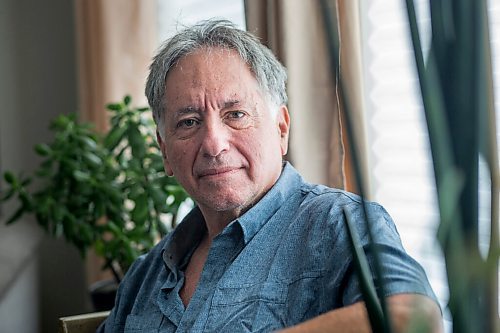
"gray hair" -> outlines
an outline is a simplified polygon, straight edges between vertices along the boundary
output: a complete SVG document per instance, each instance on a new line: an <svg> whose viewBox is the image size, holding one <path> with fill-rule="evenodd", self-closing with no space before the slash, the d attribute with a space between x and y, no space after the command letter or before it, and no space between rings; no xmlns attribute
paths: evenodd
<svg viewBox="0 0 500 333"><path fill-rule="evenodd" d="M160 134L163 135L164 117L166 103L165 99L166 79L168 73L179 61L183 57L203 48L222 48L235 50L241 58L249 67L263 91L274 105L279 106L287 103L286 82L287 78L286 69L276 58L273 53L254 36L248 32L239 29L232 23L226 20L210 19L196 24L181 31L165 42L151 64L145 91L148 101L152 109L154 120L160 130Z"/></svg>

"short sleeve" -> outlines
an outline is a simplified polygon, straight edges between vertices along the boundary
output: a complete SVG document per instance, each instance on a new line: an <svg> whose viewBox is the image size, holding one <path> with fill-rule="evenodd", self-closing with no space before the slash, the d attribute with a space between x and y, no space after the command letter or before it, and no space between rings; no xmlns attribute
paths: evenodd
<svg viewBox="0 0 500 333"><path fill-rule="evenodd" d="M436 301L436 297L430 285L426 275L421 265L410 256L404 249L395 225L392 219L386 211L380 205L373 203L367 203L367 209L368 221L372 232L381 264L385 297L402 293L411 293L424 295L430 297ZM358 275L353 263L354 257L351 255L345 278L345 288L343 292L343 302L345 306L362 300L362 295ZM356 227L372 273L374 272L374 247L371 245L366 223L363 222L363 213L361 207L349 211L356 224ZM374 279L375 286L379 288L380 282ZM345 241L350 242L346 237Z"/></svg>

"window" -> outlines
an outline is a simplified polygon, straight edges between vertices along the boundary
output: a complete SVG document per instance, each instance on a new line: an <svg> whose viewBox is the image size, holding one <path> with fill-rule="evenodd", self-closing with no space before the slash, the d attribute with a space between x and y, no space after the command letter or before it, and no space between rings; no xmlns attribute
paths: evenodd
<svg viewBox="0 0 500 333"><path fill-rule="evenodd" d="M214 0L210 1L196 0L157 0L158 5L159 43L161 43L178 30L179 26L194 24L198 21L214 17L224 18L230 20L241 28L245 30L245 23L244 4L243 0Z"/></svg>
<svg viewBox="0 0 500 333"><path fill-rule="evenodd" d="M399 0L362 0L362 4L364 76L366 84L366 96L369 157L374 200L385 206L396 222L405 247L409 253L423 265L442 306L445 310L448 295L445 267L441 251L435 237L439 218L436 200L433 170L425 121L409 35L405 3ZM494 76L495 84L497 120L497 132L500 127L500 3L489 0L490 25L495 71ZM430 23L428 1L415 1L423 47L428 48L430 41ZM487 225L489 217L484 212L489 210L489 198L484 196L481 219ZM450 332L451 328L449 313L445 311L445 331ZM482 228L480 232L482 239L487 240L489 230ZM480 181L486 190L489 186L488 181Z"/></svg>

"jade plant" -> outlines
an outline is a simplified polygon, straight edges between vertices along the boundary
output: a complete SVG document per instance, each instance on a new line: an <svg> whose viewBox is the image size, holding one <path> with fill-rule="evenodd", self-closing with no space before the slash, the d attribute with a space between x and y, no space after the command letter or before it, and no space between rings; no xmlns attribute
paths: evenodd
<svg viewBox="0 0 500 333"><path fill-rule="evenodd" d="M111 114L109 131L103 135L96 132L89 123L78 123L76 115L60 115L53 120L50 128L55 133L52 143L35 145L35 151L43 160L32 176L17 175L9 170L3 174L7 185L0 197L0 201L17 200L20 206L5 223L10 224L20 220L24 214L33 214L38 224L49 234L64 239L75 246L84 257L90 247L105 260L103 269L110 269L118 282L136 258L150 249L175 226L180 205L189 199L186 193L174 179L164 174L162 157L156 142L155 127L148 113L150 108L136 108L131 106L131 98L127 95L122 102L106 105Z"/></svg>

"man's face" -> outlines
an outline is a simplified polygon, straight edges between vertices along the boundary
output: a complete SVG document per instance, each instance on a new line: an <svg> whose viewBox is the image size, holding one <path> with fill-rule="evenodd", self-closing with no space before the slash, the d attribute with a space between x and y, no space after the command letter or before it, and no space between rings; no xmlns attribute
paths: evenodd
<svg viewBox="0 0 500 333"><path fill-rule="evenodd" d="M235 218L260 199L275 183L281 172L282 156L286 153L288 143L289 115L284 105L271 112L271 106L248 67L235 51L216 48L199 50L182 58L175 67L171 69L166 79L166 96L165 133L159 139L163 154L166 173L174 176L198 204L203 212L226 212Z"/></svg>

